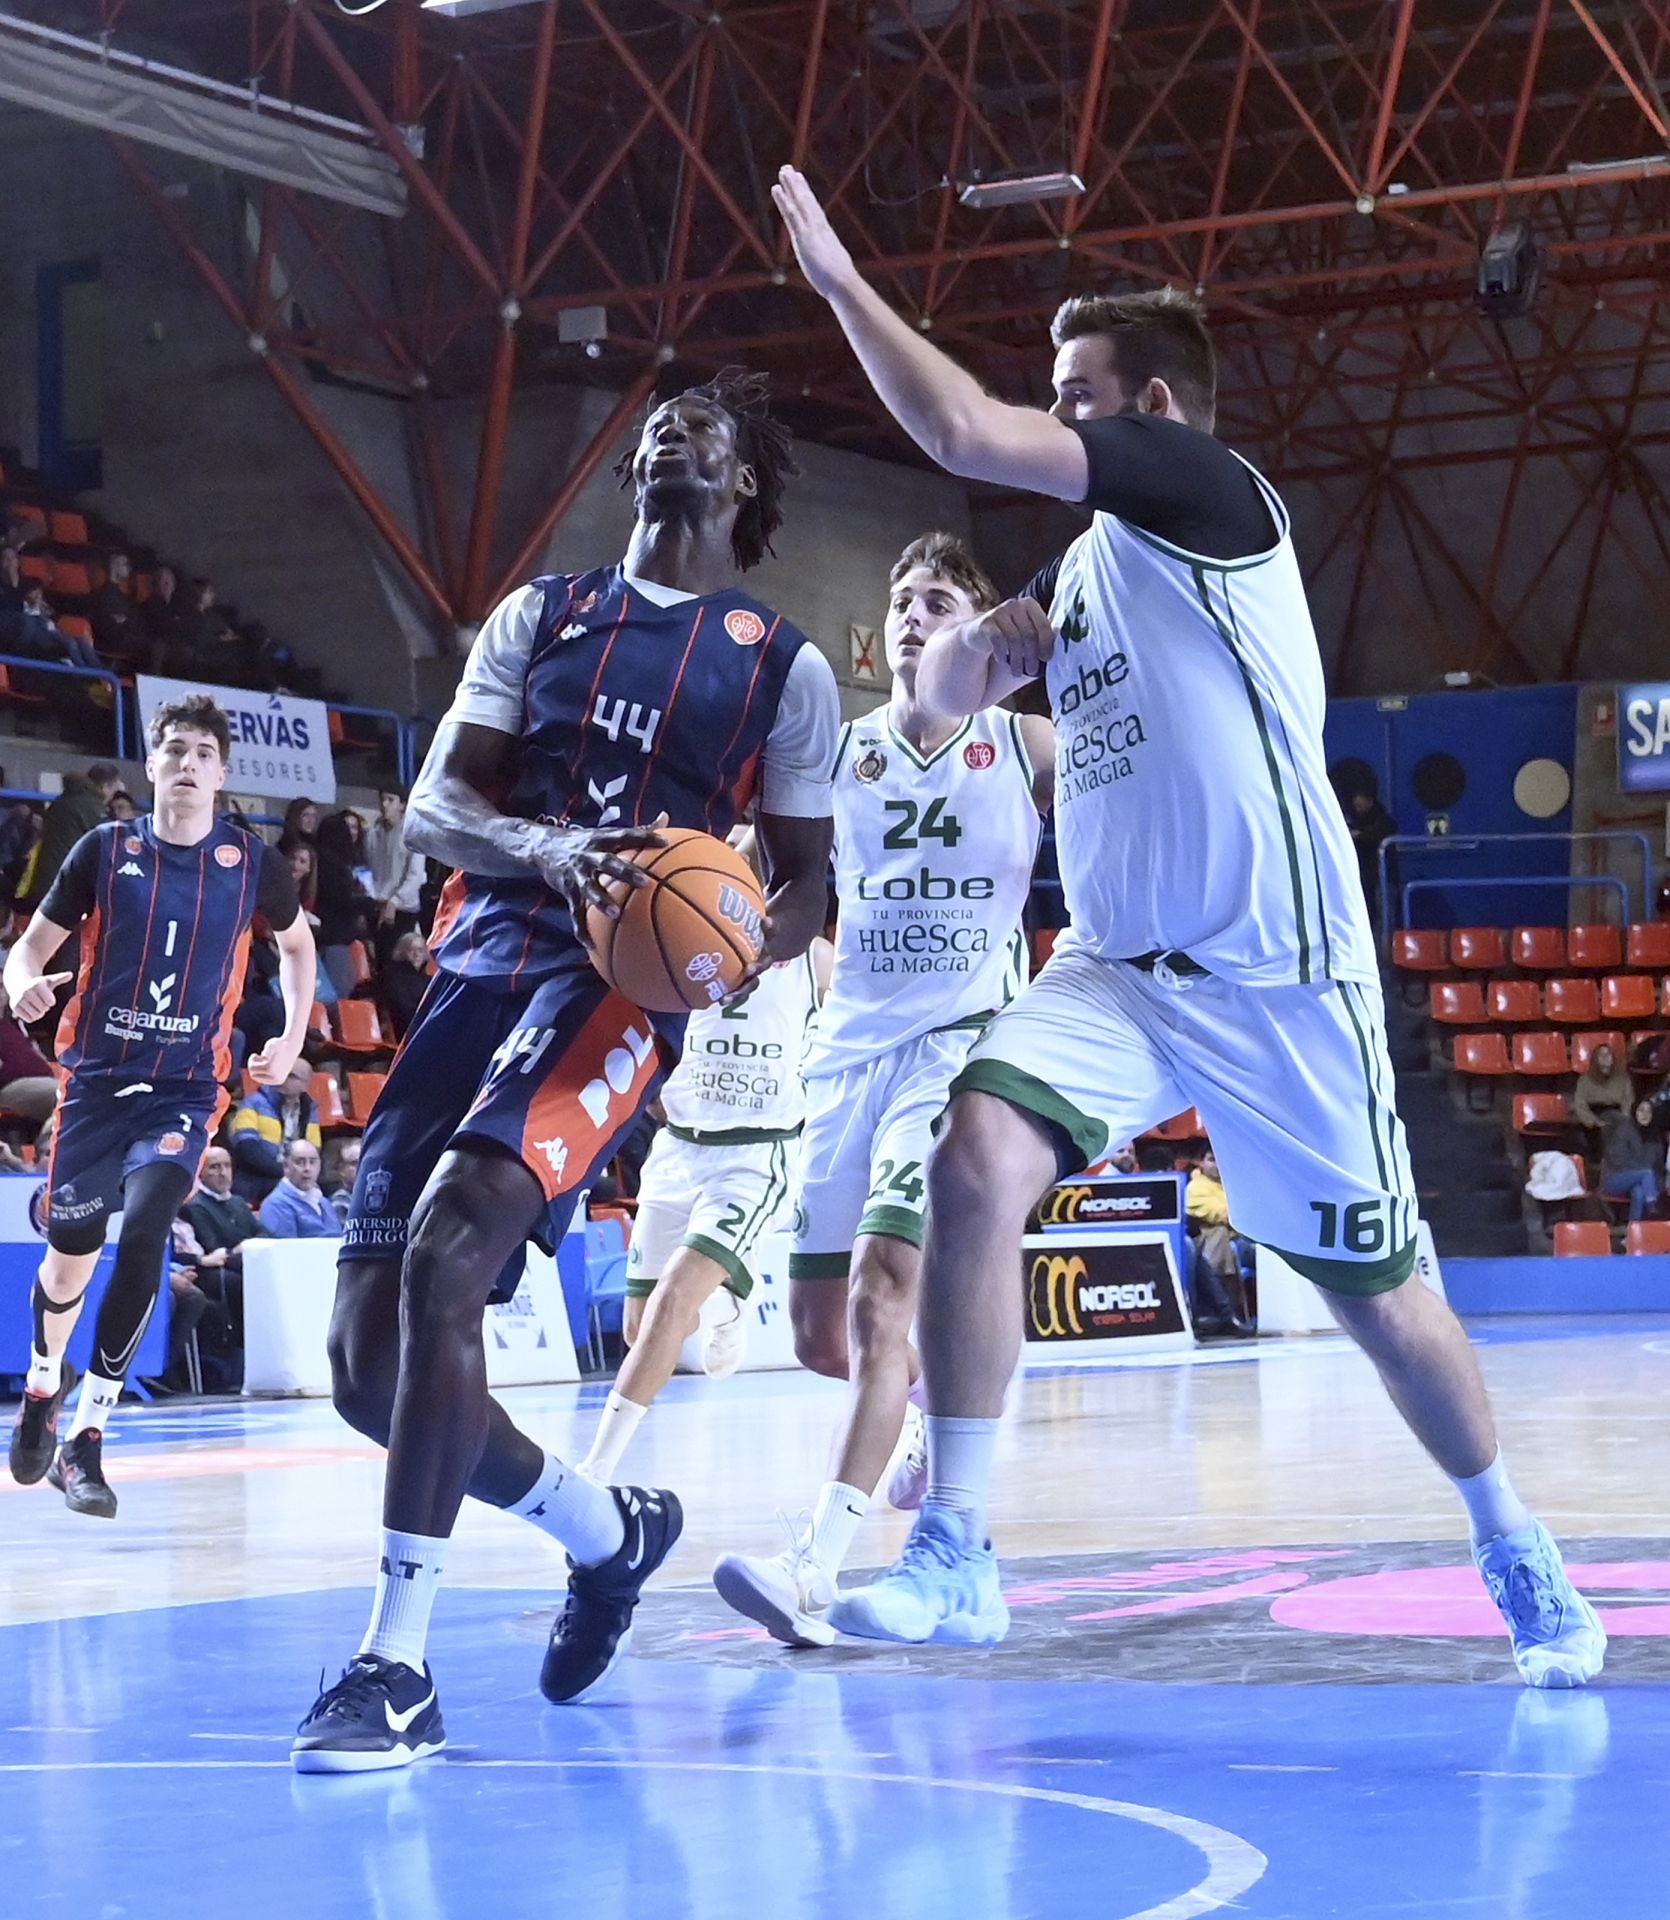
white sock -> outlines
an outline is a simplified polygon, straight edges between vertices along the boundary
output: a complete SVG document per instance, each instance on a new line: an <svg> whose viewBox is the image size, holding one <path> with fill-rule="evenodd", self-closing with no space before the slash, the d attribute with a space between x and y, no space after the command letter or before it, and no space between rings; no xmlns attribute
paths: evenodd
<svg viewBox="0 0 1670 1920"><path fill-rule="evenodd" d="M967 1418L930 1415L925 1416L928 1447L929 1475L925 1501L955 1511L965 1518L969 1532L984 1540L986 1508L999 1425L997 1418Z"/></svg>
<svg viewBox="0 0 1670 1920"><path fill-rule="evenodd" d="M87 1430L108 1431L110 1418L119 1402L124 1383L118 1379L109 1379L89 1370L82 1380L76 1414L69 1435L70 1440Z"/></svg>
<svg viewBox="0 0 1670 1920"><path fill-rule="evenodd" d="M579 1472L602 1484L611 1483L624 1452L648 1410L611 1389L589 1452L578 1468Z"/></svg>
<svg viewBox="0 0 1670 1920"><path fill-rule="evenodd" d="M1513 1488L1499 1450L1491 1465L1475 1476L1460 1478L1452 1477L1452 1482L1467 1508L1472 1544L1477 1547L1492 1539L1527 1528L1533 1524L1533 1517Z"/></svg>
<svg viewBox="0 0 1670 1920"><path fill-rule="evenodd" d="M402 1662L421 1674L424 1670L426 1639L432 1607L443 1569L448 1542L444 1539L383 1529L379 1572L369 1625L359 1651Z"/></svg>
<svg viewBox="0 0 1670 1920"><path fill-rule="evenodd" d="M50 1397L58 1391L62 1377L62 1355L46 1355L31 1345L29 1366L26 1378L26 1391L31 1395L43 1398Z"/></svg>
<svg viewBox="0 0 1670 1920"><path fill-rule="evenodd" d="M821 1488L814 1511L806 1550L832 1576L841 1569L870 1503L870 1495L850 1485L833 1481Z"/></svg>
<svg viewBox="0 0 1670 1920"><path fill-rule="evenodd" d="M551 1454L547 1454L539 1475L530 1491L505 1511L526 1519L564 1546L578 1566L594 1566L614 1556L625 1542L624 1522L613 1494Z"/></svg>

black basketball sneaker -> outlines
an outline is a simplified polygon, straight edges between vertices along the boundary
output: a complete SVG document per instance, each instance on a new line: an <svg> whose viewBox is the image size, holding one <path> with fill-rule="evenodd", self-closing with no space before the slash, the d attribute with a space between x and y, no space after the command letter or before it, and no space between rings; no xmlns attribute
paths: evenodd
<svg viewBox="0 0 1670 1920"><path fill-rule="evenodd" d="M102 1469L102 1434L96 1429L87 1429L73 1436L59 1449L47 1473L48 1483L63 1492L66 1504L72 1511L95 1517L113 1518L117 1511L117 1497L105 1479Z"/></svg>
<svg viewBox="0 0 1670 1920"><path fill-rule="evenodd" d="M66 1361L61 1363L60 1386L50 1397L25 1393L13 1426L9 1449L9 1469L14 1480L20 1485L33 1485L48 1473L56 1450L57 1419L76 1380L75 1370Z"/></svg>
<svg viewBox="0 0 1670 1920"><path fill-rule="evenodd" d="M291 1752L292 1767L298 1772L343 1773L391 1769L408 1765L444 1749L446 1737L433 1680L427 1666L421 1675L403 1663L364 1652L351 1661L338 1682L323 1691L299 1727Z"/></svg>
<svg viewBox="0 0 1670 1920"><path fill-rule="evenodd" d="M647 1579L663 1564L682 1533L683 1517L680 1501L670 1491L622 1487L610 1489L622 1516L626 1537L614 1557L592 1568L577 1567L570 1558L570 1581L565 1605L554 1626L540 1673L541 1692L553 1703L578 1702L601 1683L629 1651L633 1615Z"/></svg>

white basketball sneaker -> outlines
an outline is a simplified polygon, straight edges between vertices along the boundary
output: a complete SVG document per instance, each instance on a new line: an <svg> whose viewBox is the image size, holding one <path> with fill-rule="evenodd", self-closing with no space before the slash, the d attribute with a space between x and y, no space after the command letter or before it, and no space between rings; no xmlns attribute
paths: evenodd
<svg viewBox="0 0 1670 1920"><path fill-rule="evenodd" d="M737 1371L746 1353L748 1326L747 1306L727 1289L721 1288L722 1301L729 1304L730 1314L705 1327L702 1354L704 1374L711 1379L728 1378Z"/></svg>
<svg viewBox="0 0 1670 1920"><path fill-rule="evenodd" d="M886 1498L893 1508L903 1511L915 1511L921 1506L928 1480L927 1434L923 1414L914 1403L907 1403L905 1424L902 1431L900 1448L896 1455L886 1487Z"/></svg>
<svg viewBox="0 0 1670 1920"><path fill-rule="evenodd" d="M806 1529L793 1528L791 1547L772 1558L725 1555L714 1565L713 1580L718 1593L734 1610L764 1626L773 1637L792 1647L825 1647L834 1643L837 1633L826 1615L837 1594L834 1578L806 1551Z"/></svg>

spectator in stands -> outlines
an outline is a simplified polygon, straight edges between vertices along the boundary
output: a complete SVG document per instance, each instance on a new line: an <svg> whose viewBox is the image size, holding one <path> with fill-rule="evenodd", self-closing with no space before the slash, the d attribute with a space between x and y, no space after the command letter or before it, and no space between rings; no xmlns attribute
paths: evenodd
<svg viewBox="0 0 1670 1920"><path fill-rule="evenodd" d="M10 617L6 645L16 652L37 659L59 662L88 670L103 670L103 665L92 645L83 638L66 634L57 624L52 610L46 601L44 586L37 580L25 580L21 583L23 606L20 612Z"/></svg>
<svg viewBox="0 0 1670 1920"><path fill-rule="evenodd" d="M33 912L73 847L85 834L106 820L110 798L121 785L121 772L114 764L100 761L89 766L85 775L66 774L60 794L47 808L34 865L23 881L21 905Z"/></svg>
<svg viewBox="0 0 1670 1920"><path fill-rule="evenodd" d="M124 822L136 819L139 810L131 795L124 789L119 788L111 795L107 811L112 820Z"/></svg>
<svg viewBox="0 0 1670 1920"><path fill-rule="evenodd" d="M1603 1110L1602 1129L1604 1137L1601 1165L1600 1190L1610 1198L1628 1198L1630 1222L1638 1221L1658 1202L1662 1189L1661 1172L1665 1157L1663 1142L1652 1135L1653 1105L1644 1099L1631 1112Z"/></svg>
<svg viewBox="0 0 1670 1920"><path fill-rule="evenodd" d="M187 1203L185 1212L204 1251L202 1265L242 1271L238 1251L244 1241L260 1233L259 1220L247 1200L233 1190L234 1172L231 1154L225 1146L215 1145L205 1154L200 1174L200 1186Z"/></svg>
<svg viewBox="0 0 1670 1920"><path fill-rule="evenodd" d="M381 966L396 943L418 926L425 862L423 856L405 845L404 826L407 798L404 787L381 787L378 797L379 816L365 834L372 879L370 891L377 904L376 939L378 961Z"/></svg>
<svg viewBox="0 0 1670 1920"><path fill-rule="evenodd" d="M345 1222L360 1159L361 1143L357 1136L337 1137L326 1145L320 1186L335 1209L340 1222Z"/></svg>
<svg viewBox="0 0 1670 1920"><path fill-rule="evenodd" d="M118 551L107 556L105 581L92 594L87 610L95 645L100 653L122 664L128 664L136 657L142 637L135 604L131 598L131 566L128 554Z"/></svg>
<svg viewBox="0 0 1670 1920"><path fill-rule="evenodd" d="M0 812L0 904L7 908L14 899L40 839L43 817L39 809L26 802L19 802Z"/></svg>
<svg viewBox="0 0 1670 1920"><path fill-rule="evenodd" d="M1137 1173L1139 1169L1138 1158L1134 1142L1129 1142L1117 1148L1109 1157L1108 1165L1111 1172L1130 1175Z"/></svg>
<svg viewBox="0 0 1670 1920"><path fill-rule="evenodd" d="M0 1111L38 1124L44 1122L54 1109L57 1095L57 1082L50 1062L44 1057L12 1013L5 987L0 983Z"/></svg>
<svg viewBox="0 0 1670 1920"><path fill-rule="evenodd" d="M1227 1324L1227 1330L1244 1333L1252 1331L1241 1273L1241 1259L1216 1158L1209 1147L1190 1175L1185 1194L1185 1209L1189 1230L1197 1243L1197 1276L1203 1283L1200 1296ZM1209 1318L1203 1314L1197 1314L1197 1321Z"/></svg>
<svg viewBox="0 0 1670 1920"><path fill-rule="evenodd" d="M310 1089L313 1067L304 1059L298 1059L280 1088L259 1087L233 1112L228 1132L237 1190L253 1204L258 1204L282 1176L284 1149L300 1138L319 1150L323 1139Z"/></svg>
<svg viewBox="0 0 1670 1920"><path fill-rule="evenodd" d="M321 970L328 976L339 998L350 996L356 983L352 945L366 936L372 902L354 879L355 850L350 830L340 812L326 817L319 824L316 853L316 934Z"/></svg>
<svg viewBox="0 0 1670 1920"><path fill-rule="evenodd" d="M1603 1043L1595 1048L1587 1068L1574 1085L1572 1100L1572 1112L1582 1126L1592 1131L1603 1129L1607 1114L1615 1115L1627 1112L1635 1101L1629 1072L1618 1062L1611 1046Z"/></svg>
<svg viewBox="0 0 1670 1920"><path fill-rule="evenodd" d="M20 570L20 556L17 548L9 543L0 547L0 622L7 622L9 617L21 613L24 605L23 581ZM10 634L11 629L9 623L0 632L0 639Z"/></svg>
<svg viewBox="0 0 1670 1920"><path fill-rule="evenodd" d="M182 622L181 646L183 658L194 677L217 681L225 659L227 644L232 637L232 629L225 613L217 604L215 584L207 578L196 578L190 582Z"/></svg>
<svg viewBox="0 0 1670 1920"><path fill-rule="evenodd" d="M281 1180L265 1199L258 1213L263 1233L276 1238L340 1237L341 1225L337 1211L319 1187L321 1158L318 1146L312 1140L296 1138L287 1145L283 1159Z"/></svg>
<svg viewBox="0 0 1670 1920"><path fill-rule="evenodd" d="M401 936L392 946L378 976L378 1002L393 1038L397 1041L403 1038L429 983L428 952L421 935L414 930Z"/></svg>
<svg viewBox="0 0 1670 1920"><path fill-rule="evenodd" d="M369 898L372 894L372 876L365 836L366 828L364 819L355 808L343 808L329 818L340 821L346 836L346 844L350 851L350 866L356 885Z"/></svg>
<svg viewBox="0 0 1670 1920"><path fill-rule="evenodd" d="M180 592L176 570L163 562L153 571L151 592L138 609L139 624L146 647L146 664L151 673L175 675L182 666L186 615Z"/></svg>
<svg viewBox="0 0 1670 1920"><path fill-rule="evenodd" d="M297 840L312 846L315 842L321 817L321 809L317 802L304 798L296 798L289 803L284 816L279 845L286 853Z"/></svg>

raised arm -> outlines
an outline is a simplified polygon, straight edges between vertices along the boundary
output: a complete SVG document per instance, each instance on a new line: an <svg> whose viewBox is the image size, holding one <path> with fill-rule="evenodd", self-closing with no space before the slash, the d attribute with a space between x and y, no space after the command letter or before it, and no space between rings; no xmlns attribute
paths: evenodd
<svg viewBox="0 0 1670 1920"><path fill-rule="evenodd" d="M917 664L916 701L938 719L957 719L996 705L1038 676L1053 653L1056 635L1042 607L1028 594L995 606L971 621L942 629L930 637Z"/></svg>
<svg viewBox="0 0 1670 1920"><path fill-rule="evenodd" d="M934 462L958 475L1021 488L1076 503L1085 500L1090 480L1088 457L1077 433L1045 412L1003 403L887 306L861 276L802 174L785 166L772 195L785 220L800 265L812 287L828 301L877 394L900 425Z"/></svg>

